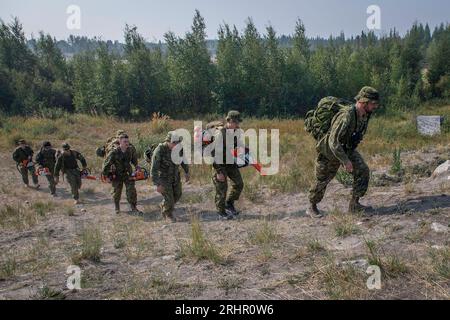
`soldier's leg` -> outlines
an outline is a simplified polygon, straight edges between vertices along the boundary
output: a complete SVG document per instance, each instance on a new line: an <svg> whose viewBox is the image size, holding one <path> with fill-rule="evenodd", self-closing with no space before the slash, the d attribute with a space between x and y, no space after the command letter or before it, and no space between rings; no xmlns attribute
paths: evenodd
<svg viewBox="0 0 450 320"><path fill-rule="evenodd" d="M120 208L120 202L122 191L123 186L123 182L120 178L116 178L116 180L113 180L112 183L112 189L111 194L113 198L114 203L116 208L116 210Z"/></svg>
<svg viewBox="0 0 450 320"><path fill-rule="evenodd" d="M80 190L82 185L82 181L80 173L77 169L74 174L76 186L76 193L77 201L79 198L79 190Z"/></svg>
<svg viewBox="0 0 450 320"><path fill-rule="evenodd" d="M213 169L213 175L212 179L215 187L215 202L217 210L221 213L225 213L226 200L227 190L227 179L225 175L225 181L218 181L217 178L217 171Z"/></svg>
<svg viewBox="0 0 450 320"><path fill-rule="evenodd" d="M369 168L360 154L355 150L348 156L353 165L353 190L352 195L354 198L358 198L363 197L366 193L368 188L370 177L370 172Z"/></svg>
<svg viewBox="0 0 450 320"><path fill-rule="evenodd" d="M126 188L126 194L128 203L133 207L136 207L137 203L137 193L135 185L135 181L126 179L124 183Z"/></svg>
<svg viewBox="0 0 450 320"><path fill-rule="evenodd" d="M29 183L28 175L28 171L27 168L25 168L21 166L19 166L20 173L22 178L23 183L26 185L30 184Z"/></svg>
<svg viewBox="0 0 450 320"><path fill-rule="evenodd" d="M36 171L34 166L30 166L32 167L28 167L28 170L32 178L33 184L37 186L38 184L38 177L35 173Z"/></svg>
<svg viewBox="0 0 450 320"><path fill-rule="evenodd" d="M231 189L226 201L227 202L232 204L233 202L238 200L242 192L244 185L242 177L238 167L237 166L235 167L230 167L227 171L227 175L231 182Z"/></svg>
<svg viewBox="0 0 450 320"><path fill-rule="evenodd" d="M162 191L163 200L161 204L161 210L163 217L172 218L173 218L173 214L174 206L175 203L173 185L171 184L165 183L167 184L163 184L163 193Z"/></svg>
<svg viewBox="0 0 450 320"><path fill-rule="evenodd" d="M180 179L175 182L174 181L173 187L174 201L175 205L180 199L182 195L182 183Z"/></svg>
<svg viewBox="0 0 450 320"><path fill-rule="evenodd" d="M46 177L48 181L50 191L53 196L56 192L56 187L54 179L54 176L52 175L47 175Z"/></svg>
<svg viewBox="0 0 450 320"><path fill-rule="evenodd" d="M319 154L316 160L315 169L315 183L310 190L309 197L310 203L315 204L319 203L323 198L328 184L335 176L340 166L339 161L335 160L331 161L321 154Z"/></svg>
<svg viewBox="0 0 450 320"><path fill-rule="evenodd" d="M77 201L79 198L79 187L77 179L76 174L74 174L74 171L67 171L66 174L66 178L71 188L71 192L73 197L73 199Z"/></svg>

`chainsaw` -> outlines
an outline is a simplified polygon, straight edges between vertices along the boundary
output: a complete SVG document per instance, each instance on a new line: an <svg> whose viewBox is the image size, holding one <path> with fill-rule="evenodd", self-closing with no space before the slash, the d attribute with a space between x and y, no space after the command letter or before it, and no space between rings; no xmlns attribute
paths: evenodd
<svg viewBox="0 0 450 320"><path fill-rule="evenodd" d="M147 180L149 177L148 171L144 168L139 167L136 171L131 174L130 179L130 180L137 181Z"/></svg>
<svg viewBox="0 0 450 320"><path fill-rule="evenodd" d="M250 154L249 149L250 148L245 148L245 153L241 154L238 154L238 150L234 148L231 152L234 158L237 159L241 159L243 163L242 164L238 164L238 167L241 168L246 167L250 165L252 166L259 172L260 172L262 176L266 175L261 173L262 167L262 165L253 159Z"/></svg>
<svg viewBox="0 0 450 320"><path fill-rule="evenodd" d="M30 168L34 166L34 164L31 160L27 159L28 160L23 160L21 163L22 167L26 168Z"/></svg>
<svg viewBox="0 0 450 320"><path fill-rule="evenodd" d="M90 170L86 168L87 169L83 169L80 173L81 177L81 179L94 180L98 180L98 178L92 175L91 176Z"/></svg>
<svg viewBox="0 0 450 320"><path fill-rule="evenodd" d="M114 180L116 179L116 175L115 174L111 172L108 176L106 176L102 174L100 178L101 182L106 183L110 183Z"/></svg>
<svg viewBox="0 0 450 320"><path fill-rule="evenodd" d="M38 168L35 173L36 176L51 176L52 174L49 169L50 168L43 167L45 168Z"/></svg>

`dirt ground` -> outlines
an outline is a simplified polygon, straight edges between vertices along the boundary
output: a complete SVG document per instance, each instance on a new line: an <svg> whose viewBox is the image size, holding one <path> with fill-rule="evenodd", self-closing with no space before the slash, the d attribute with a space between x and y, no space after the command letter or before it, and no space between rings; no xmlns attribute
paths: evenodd
<svg viewBox="0 0 450 320"><path fill-rule="evenodd" d="M1 167L0 198L2 211L7 205L20 211L26 219L19 222L10 217L1 226L0 240L1 256L0 299L244 299L450 299L449 261L450 181L445 177L433 179L425 175L407 181L372 184L362 203L375 207L369 214L346 215L350 189L333 180L320 207L328 215L318 221L305 216L307 197L306 193L278 194L265 189L251 200L243 199L236 205L242 212L235 221L220 221L214 211L212 183L205 186L183 185L184 195L175 212L178 222L173 224L164 221L159 212L160 197L148 181L137 183L139 206L145 214L137 216L126 212L115 215L108 184L85 180L81 194L83 204L74 208L66 181L57 185L58 198L50 197L45 179L40 178L41 190L24 188L9 154L0 154ZM198 217L201 232L208 244L203 258L193 253L192 217ZM375 263L381 267L381 290L369 290L365 284L370 275L366 273L367 266ZM81 268L81 290L69 290L66 286L68 266L75 264ZM431 163L435 157L449 155L430 152L405 154L404 164ZM101 243L98 258L77 258L91 243ZM389 169L378 166L374 173L375 179ZM123 197L123 210L129 210Z"/></svg>

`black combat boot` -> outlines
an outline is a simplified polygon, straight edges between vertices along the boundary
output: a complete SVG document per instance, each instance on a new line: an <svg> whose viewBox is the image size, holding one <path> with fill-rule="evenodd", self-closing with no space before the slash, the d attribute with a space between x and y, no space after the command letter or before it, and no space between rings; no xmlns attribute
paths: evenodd
<svg viewBox="0 0 450 320"><path fill-rule="evenodd" d="M134 214L142 214L142 213L137 207L135 204L133 204L129 207L131 207L131 212Z"/></svg>
<svg viewBox="0 0 450 320"><path fill-rule="evenodd" d="M359 203L359 197L357 197L353 196L349 203L349 210L348 208L349 213L356 213L360 212L365 213L373 209L371 206L365 206Z"/></svg>
<svg viewBox="0 0 450 320"><path fill-rule="evenodd" d="M234 215L227 212L227 210L225 210L225 212L218 211L219 219L226 220L232 220L234 217Z"/></svg>
<svg viewBox="0 0 450 320"><path fill-rule="evenodd" d="M234 204L233 202L227 202L225 208L225 212L232 215L236 216L239 215L240 212L235 209Z"/></svg>
<svg viewBox="0 0 450 320"><path fill-rule="evenodd" d="M317 207L317 204L313 203L310 203L310 204L306 211L306 214L312 218L322 218L323 216L323 215L319 210Z"/></svg>
<svg viewBox="0 0 450 320"><path fill-rule="evenodd" d="M119 203L115 203L115 212L116 214L120 214L120 204Z"/></svg>

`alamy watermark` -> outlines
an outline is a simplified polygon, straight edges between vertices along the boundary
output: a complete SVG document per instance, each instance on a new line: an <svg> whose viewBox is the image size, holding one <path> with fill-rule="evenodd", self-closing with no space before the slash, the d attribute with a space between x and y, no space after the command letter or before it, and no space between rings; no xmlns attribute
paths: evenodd
<svg viewBox="0 0 450 320"><path fill-rule="evenodd" d="M252 128L245 131L241 129L232 129L220 130L214 129L202 130L203 126L201 121L194 121L194 136L188 129L178 129L172 132L176 133L172 138L172 140L175 136L182 137L182 142L174 147L171 155L172 161L176 164L184 163L197 165L206 164L236 164L240 167L248 165L258 165L262 175L274 175L278 173L280 165L279 160L279 129L273 129L270 130L262 129L257 130ZM269 152L269 137L270 139L270 155Z"/></svg>
<svg viewBox="0 0 450 320"><path fill-rule="evenodd" d="M366 13L369 15L366 22L366 25L369 30L381 30L381 8L377 5L371 5L367 8Z"/></svg>
<svg viewBox="0 0 450 320"><path fill-rule="evenodd" d="M367 268L366 273L371 275L370 276L367 280L366 283L368 289L371 290L380 290L381 288L381 270L379 266L375 265L371 265Z"/></svg>
<svg viewBox="0 0 450 320"><path fill-rule="evenodd" d="M74 4L67 6L66 13L69 15L66 21L66 25L69 30L80 30L81 28L81 10L79 6L77 5L72 5Z"/></svg>
<svg viewBox="0 0 450 320"><path fill-rule="evenodd" d="M66 282L66 285L69 290L80 290L81 288L81 270L79 266L74 265L70 265L67 269L65 273L69 275Z"/></svg>

